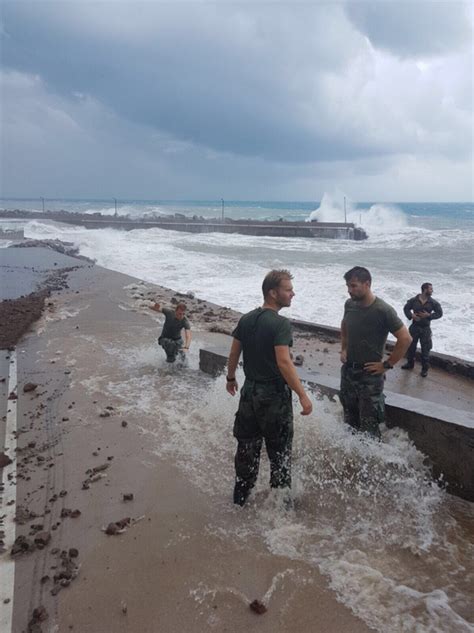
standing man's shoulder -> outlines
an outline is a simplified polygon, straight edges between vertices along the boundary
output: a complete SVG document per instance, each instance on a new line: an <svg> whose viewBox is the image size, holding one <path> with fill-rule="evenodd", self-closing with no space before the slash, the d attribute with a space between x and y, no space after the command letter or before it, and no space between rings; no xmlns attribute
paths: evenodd
<svg viewBox="0 0 474 633"><path fill-rule="evenodd" d="M242 335L248 324L253 320L256 315L262 308L258 308L246 313L240 317L238 322L232 333L233 337L239 340L241 340Z"/></svg>
<svg viewBox="0 0 474 633"><path fill-rule="evenodd" d="M170 308L166 307L162 307L161 311L166 317L174 315L174 311Z"/></svg>
<svg viewBox="0 0 474 633"><path fill-rule="evenodd" d="M279 346L286 345L292 348L293 342L292 327L291 323L289 319L279 314L275 313L276 318L274 322L274 346Z"/></svg>
<svg viewBox="0 0 474 633"><path fill-rule="evenodd" d="M378 310L383 313L386 320L388 329L392 333L402 328L404 324L396 312L395 308L382 299L378 297L376 297L375 303Z"/></svg>

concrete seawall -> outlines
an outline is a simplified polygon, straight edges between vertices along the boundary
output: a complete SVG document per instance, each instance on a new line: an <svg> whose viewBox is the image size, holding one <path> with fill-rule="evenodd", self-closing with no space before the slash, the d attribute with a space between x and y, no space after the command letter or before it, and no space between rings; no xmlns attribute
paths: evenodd
<svg viewBox="0 0 474 633"><path fill-rule="evenodd" d="M20 219L24 218L47 219L64 223L82 226L89 229L110 228L125 230L156 228L194 233L204 233L217 232L229 234L240 234L254 236L289 237L297 237L335 239L362 240L366 239L367 235L363 229L351 223L306 222L235 220L227 218L225 220L197 218L190 218L183 215L152 218L154 219L105 216L98 214L85 215L77 213L55 212L38 213L15 211L0 211L0 217Z"/></svg>
<svg viewBox="0 0 474 633"><path fill-rule="evenodd" d="M474 379L474 363L457 357L436 352L430 352L430 363L433 367L437 367L450 373L459 375ZM339 328L314 323L300 320L292 319L291 321L294 328L301 331L315 334L321 337L326 337L330 340L339 340L341 335ZM391 350L394 346L392 342L387 342L386 349ZM417 360L421 361L421 353L417 351L416 356Z"/></svg>
<svg viewBox="0 0 474 633"><path fill-rule="evenodd" d="M386 391L386 417L388 427L397 426L405 430L415 445L427 458L434 479L446 486L448 492L470 501L474 501L474 422L469 412L393 392ZM339 380L333 376L298 368L299 377L313 390L320 394L334 399L339 393ZM200 349L200 370L216 377L225 371L228 350L221 348Z"/></svg>

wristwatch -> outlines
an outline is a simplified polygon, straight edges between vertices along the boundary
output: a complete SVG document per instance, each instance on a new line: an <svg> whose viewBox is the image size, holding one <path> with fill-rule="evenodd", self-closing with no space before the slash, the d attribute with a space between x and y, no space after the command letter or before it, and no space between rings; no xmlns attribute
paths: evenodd
<svg viewBox="0 0 474 633"><path fill-rule="evenodd" d="M393 364L392 366L388 360L384 360L386 361L383 361L383 366L385 370L393 369Z"/></svg>

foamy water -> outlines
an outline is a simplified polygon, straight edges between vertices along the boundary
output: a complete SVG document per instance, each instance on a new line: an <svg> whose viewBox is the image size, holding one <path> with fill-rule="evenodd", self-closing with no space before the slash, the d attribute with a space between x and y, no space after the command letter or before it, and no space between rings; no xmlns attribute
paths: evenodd
<svg viewBox="0 0 474 633"><path fill-rule="evenodd" d="M294 446L294 484L295 510L287 513L277 492L268 489L269 472L267 460L263 457L261 471L255 491L244 509L233 507L232 502L234 441L231 428L238 400L226 394L224 377L214 380L198 371L198 335L186 365L180 369L166 364L160 350L150 344L139 347L122 337L119 345L94 343L102 351L96 377L82 383L91 396L98 393L112 395L118 412L136 417L151 451L158 456L171 458L191 483L209 496L215 509L208 526L208 532L244 545L255 540L274 554L310 564L322 572L339 599L370 626L384 633L471 633L473 569L466 567L474 554L468 526L473 517L472 505L449 495L432 483L423 456L401 430L383 430L383 442L353 436L342 421L340 404L326 400L315 402L313 415L306 417L296 415ZM229 589L216 586L198 588L194 597L203 604L217 592ZM126 375L124 380L112 381L110 375Z"/></svg>
<svg viewBox="0 0 474 633"><path fill-rule="evenodd" d="M33 238L55 238L75 242L82 254L95 259L102 266L183 292L192 291L199 297L242 311L247 311L261 302L260 286L263 276L271 268L288 268L293 272L296 297L286 314L295 318L336 326L340 324L346 293L343 277L345 271L355 265L366 265L373 273L373 286L375 293L393 305L404 320L402 309L407 299L418 293L422 282L433 282L436 297L444 309L444 317L432 324L434 350L474 360L474 345L472 325L473 306L471 289L474 264L471 229L456 222L410 218L394 205L372 205L363 211L347 205L348 219L362 224L369 233L369 240L360 242L295 238L256 237L215 233L197 235L156 229L138 230L127 232L111 229L93 230L34 220L24 223L26 236ZM315 213L320 219L340 220L341 209L330 198L325 198Z"/></svg>

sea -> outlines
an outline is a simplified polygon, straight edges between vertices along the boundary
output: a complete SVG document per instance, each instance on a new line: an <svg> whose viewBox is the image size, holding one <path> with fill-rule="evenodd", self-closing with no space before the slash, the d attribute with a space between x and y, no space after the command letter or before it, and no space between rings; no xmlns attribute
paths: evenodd
<svg viewBox="0 0 474 633"><path fill-rule="evenodd" d="M348 221L364 228L369 237L361 242L326 239L259 237L221 234L190 234L159 229L136 230L129 232L111 229L91 230L38 219L20 223L29 238L56 238L72 242L79 247L80 253L96 260L99 265L183 292L192 292L198 297L245 312L261 303L261 282L266 272L273 268L287 268L293 273L296 294L291 308L285 311L286 316L333 326L340 324L347 293L343 273L355 265L366 266L372 272L374 293L395 307L406 323L402 308L406 301L419 292L422 282L433 283L435 298L440 302L444 312L443 318L432 323L433 350L473 361L474 357L472 285L474 265L474 203L396 203L356 202L326 193L320 202L226 201L202 201L30 199L0 199L0 209L48 210L126 215L131 217L180 214L209 218L227 217L235 219Z"/></svg>
<svg viewBox="0 0 474 633"><path fill-rule="evenodd" d="M287 589L286 581L305 586L312 581L306 569L318 569L339 601L373 629L382 633L474 633L474 544L473 540L474 504L451 495L431 480L428 461L402 429L382 427L382 442L353 436L343 421L340 404L326 399L316 401L311 416L296 416L293 457L294 512L286 512L279 497L268 489L269 462L263 457L258 484L245 509L234 509L231 499L235 442L231 431L237 402L226 393L224 376L215 380L198 370L198 345L191 346L186 367L170 367L153 341L137 341L133 332L124 332L110 342L79 331L72 364L88 369L90 347L98 350L96 371L81 383L91 400L99 394L112 398L118 412L135 418L152 454L171 461L200 492L205 490L214 508L206 530L225 544L261 548L279 558L281 569L273 579L265 598L270 609L281 608L277 588ZM113 229L91 230L36 218L14 222L0 221L0 227L23 227L27 238L56 238L74 243L84 255L96 259L98 264L143 280L128 284L123 309L138 311L146 283L153 282L245 311L261 303L260 283L270 268L288 268L293 272L296 295L288 316L338 326L347 294L342 274L356 264L371 269L375 293L395 306L401 317L404 302L419 291L420 284L429 280L444 310L443 318L433 323L435 350L474 360L471 314L473 203L350 203L327 195L319 202L117 201L117 214L133 216L182 213L188 215L234 218L341 221L345 217L367 230L367 241L274 238L219 234L189 234L158 229L123 231ZM210 585L192 586L189 595L208 619L208 630L224 630L224 621L213 607L215 595L238 595L224 571L214 574ZM115 214L115 200L44 200L45 209ZM43 200L3 200L0 208L42 211ZM55 326L46 319L76 318L66 305L56 314L43 317L37 328ZM146 310L147 318L163 318Z"/></svg>

